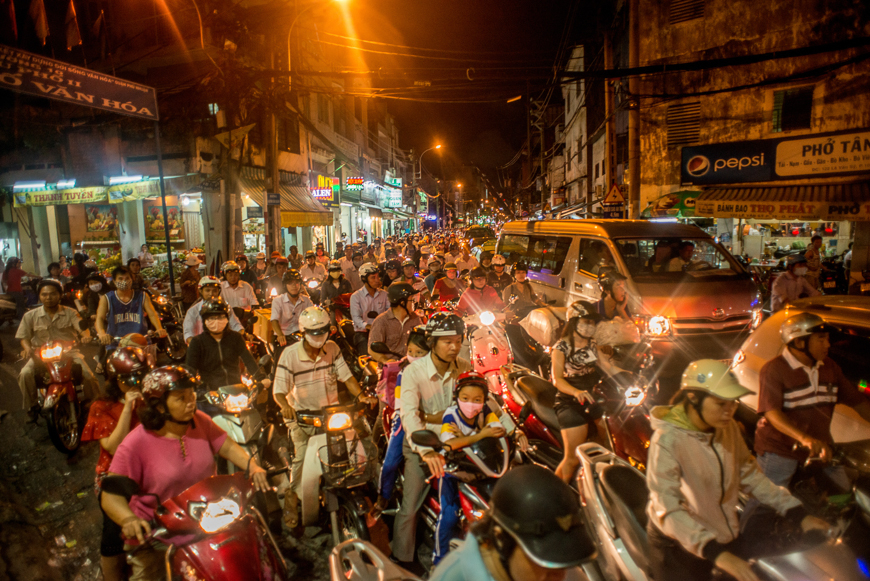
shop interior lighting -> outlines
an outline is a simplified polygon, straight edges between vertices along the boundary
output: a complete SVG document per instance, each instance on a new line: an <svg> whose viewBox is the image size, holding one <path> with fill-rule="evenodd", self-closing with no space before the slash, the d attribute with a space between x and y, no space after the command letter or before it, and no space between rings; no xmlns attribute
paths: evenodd
<svg viewBox="0 0 870 581"><path fill-rule="evenodd" d="M345 203L343 202L339 205L349 207L353 207L353 204L349 203Z"/></svg>
<svg viewBox="0 0 870 581"><path fill-rule="evenodd" d="M46 183L45 181L16 181L13 186L13 191L29 190L38 189L45 189Z"/></svg>
<svg viewBox="0 0 870 581"><path fill-rule="evenodd" d="M181 197L182 205L186 207L187 206L190 204L190 199L185 195L184 195Z"/></svg>
<svg viewBox="0 0 870 581"><path fill-rule="evenodd" d="M76 183L76 178L71 179L59 180L56 184L57 189L63 189L74 188Z"/></svg>
<svg viewBox="0 0 870 581"><path fill-rule="evenodd" d="M133 175L131 176L115 176L109 177L109 185L113 185L129 183L138 182L143 180L143 175Z"/></svg>

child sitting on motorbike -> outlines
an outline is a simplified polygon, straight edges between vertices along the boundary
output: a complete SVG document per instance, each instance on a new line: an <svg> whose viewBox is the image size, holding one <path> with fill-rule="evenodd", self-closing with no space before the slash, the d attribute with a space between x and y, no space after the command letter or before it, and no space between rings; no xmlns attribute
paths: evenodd
<svg viewBox="0 0 870 581"><path fill-rule="evenodd" d="M96 469L96 494L100 496L102 479L108 471L115 451L129 432L139 424L138 419L133 412L136 405L142 398L140 387L142 380L150 369L145 352L141 348L123 347L114 351L107 361L107 377L106 396L97 400L92 404L81 438L82 443L98 439L100 446L100 454ZM100 550L103 579L107 581L122 581L126 562L120 526L110 519L103 510L103 524Z"/></svg>
<svg viewBox="0 0 870 581"><path fill-rule="evenodd" d="M453 451L473 444L485 438L499 438L505 436L506 430L493 411L486 407L486 402L489 391L486 379L478 373L473 371L462 374L457 381L454 393L454 404L445 410L442 420L441 440ZM439 503L441 508L436 528L436 541L433 562L436 566L449 550L449 544L459 519L461 509L459 500L458 481L456 477L450 474L444 474L439 481Z"/></svg>
<svg viewBox="0 0 870 581"><path fill-rule="evenodd" d="M382 372L386 384L384 389L387 394L392 390L394 394L394 400L391 406L394 410L388 444L384 457L379 482L379 496L371 513L374 518L378 517L386 507L392 497L394 491L399 469L404 460L403 451L404 429L402 425L400 413L401 401L401 386L402 370L413 362L429 354L429 348L426 341L424 326L418 326L411 331L408 341L407 355L399 361L391 361L385 365ZM386 396L388 406L390 397Z"/></svg>

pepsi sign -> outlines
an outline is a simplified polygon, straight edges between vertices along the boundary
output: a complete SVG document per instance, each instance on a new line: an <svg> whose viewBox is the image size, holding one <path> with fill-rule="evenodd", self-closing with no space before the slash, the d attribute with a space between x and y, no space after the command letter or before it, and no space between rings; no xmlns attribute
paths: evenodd
<svg viewBox="0 0 870 581"><path fill-rule="evenodd" d="M682 148L681 179L682 184L706 185L715 184L771 181L774 177L775 140L757 140Z"/></svg>

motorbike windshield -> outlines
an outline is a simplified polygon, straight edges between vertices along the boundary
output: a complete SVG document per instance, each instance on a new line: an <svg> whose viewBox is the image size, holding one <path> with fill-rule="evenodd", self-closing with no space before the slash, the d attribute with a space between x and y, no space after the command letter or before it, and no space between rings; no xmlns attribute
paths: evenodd
<svg viewBox="0 0 870 581"><path fill-rule="evenodd" d="M485 475L491 477L499 477L507 470L508 464L508 456L505 443L502 438L485 438L469 446L463 448L467 458Z"/></svg>

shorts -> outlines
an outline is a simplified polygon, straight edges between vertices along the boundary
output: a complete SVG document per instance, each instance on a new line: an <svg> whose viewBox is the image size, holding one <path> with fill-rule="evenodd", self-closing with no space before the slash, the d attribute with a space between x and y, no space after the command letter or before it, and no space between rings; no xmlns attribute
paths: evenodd
<svg viewBox="0 0 870 581"><path fill-rule="evenodd" d="M554 408L561 430L585 426L600 418L603 414L603 410L601 404L581 403L575 398L561 392L556 395ZM587 385L582 384L574 378L568 378L568 382L578 389L589 391L591 388ZM588 380L582 383L588 384Z"/></svg>

